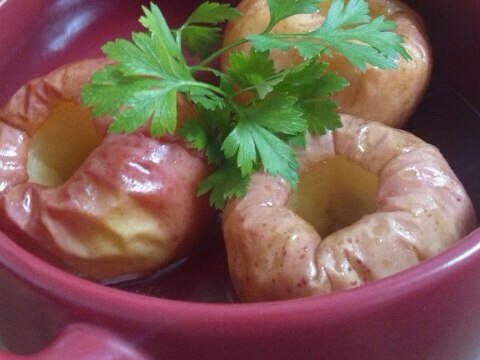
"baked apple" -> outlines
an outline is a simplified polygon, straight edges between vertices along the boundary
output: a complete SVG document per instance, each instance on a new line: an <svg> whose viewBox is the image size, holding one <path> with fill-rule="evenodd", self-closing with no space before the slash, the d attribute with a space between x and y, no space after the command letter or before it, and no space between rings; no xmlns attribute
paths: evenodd
<svg viewBox="0 0 480 360"><path fill-rule="evenodd" d="M342 115L343 127L320 137L309 136L306 149L298 151L300 181L298 192L293 192L285 181L262 172L254 174L245 198L228 201L223 216L223 232L231 276L240 298L245 301L275 300L321 294L349 288L399 272L441 252L475 228L476 220L471 202L461 184L437 149L409 133L375 122L369 122L347 115Z"/></svg>
<svg viewBox="0 0 480 360"><path fill-rule="evenodd" d="M346 79L351 84L333 96L341 112L398 127L402 126L417 105L428 84L432 64L430 48L424 28L422 20L416 12L398 0L369 0L370 16L375 17L382 15L396 23L397 27L395 31L404 38L404 46L411 60L399 59L395 70L384 70L371 66L363 72L357 69L338 53L334 53L330 56L323 56L319 58L329 63L327 70L335 72ZM238 6L241 16L229 22L225 30L223 40L224 44L228 44L247 35L259 33L266 29L270 18L266 0L242 0ZM319 12L314 14L297 15L283 20L273 28L272 33L306 33L317 28L323 23L330 1L326 1L318 4ZM285 52L275 50L270 53L276 69L284 69L295 63L299 63L304 60L293 50ZM229 51L222 58L222 68L227 66ZM235 50L249 51L248 43L235 48Z"/></svg>
<svg viewBox="0 0 480 360"><path fill-rule="evenodd" d="M90 111L78 105L81 86L87 82L91 73L107 63L102 59L92 59L64 66L41 78L33 80L21 88L0 111L0 184L1 216L5 229L16 229L27 236L23 245L34 250L40 248L73 272L92 279L103 281L141 275L167 265L182 255L204 236L215 218L205 197L196 197L197 184L209 173L202 155L192 150L177 136L151 137L142 129L130 134L107 134L108 118L92 118ZM179 97L179 122L192 112L192 107Z"/></svg>

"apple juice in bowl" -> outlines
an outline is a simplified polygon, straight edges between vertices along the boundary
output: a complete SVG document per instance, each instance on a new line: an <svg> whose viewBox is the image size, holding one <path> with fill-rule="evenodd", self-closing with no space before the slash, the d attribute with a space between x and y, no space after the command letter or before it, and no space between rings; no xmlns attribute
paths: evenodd
<svg viewBox="0 0 480 360"><path fill-rule="evenodd" d="M236 300L228 274L221 238L218 234L214 236L208 236L209 242L198 245L192 252L190 256L181 259L156 273L141 280L136 280L132 282L126 282L113 285L121 288L130 289L134 291L186 300L230 302ZM421 115L422 107L410 121L408 125L420 133L422 128L429 129L437 119L423 120ZM448 96L455 99L462 111L466 110L466 117L477 115L473 109L470 113L466 103L452 91L447 89ZM433 96L432 105L425 102L422 106L426 106L425 113L431 113L430 108L436 107L437 99L444 96L436 94L432 91L427 94L427 99ZM175 286L175 282L185 284L185 278L195 286ZM471 168L459 170L471 175ZM155 283L155 291L152 291L151 283ZM437 87L434 81L430 87ZM207 285L203 280L197 279L208 279ZM171 287L167 285L169 281L173 283ZM188 287L188 291L181 290ZM436 143L433 137L431 142Z"/></svg>

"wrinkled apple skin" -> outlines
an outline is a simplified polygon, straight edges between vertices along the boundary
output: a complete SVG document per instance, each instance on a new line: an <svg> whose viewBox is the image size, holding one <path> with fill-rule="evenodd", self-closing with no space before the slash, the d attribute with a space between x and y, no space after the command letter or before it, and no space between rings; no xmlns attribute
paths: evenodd
<svg viewBox="0 0 480 360"><path fill-rule="evenodd" d="M374 122L368 122L346 115L342 115L343 127L320 137L309 136L306 149L298 152L301 172L315 163L336 155L345 156L378 177L377 209L375 213L363 216L356 222L322 238L313 227L287 206L291 190L287 183L264 173L254 174L245 198L228 201L223 216L223 232L231 276L238 294L243 301L275 300L322 294L353 287L399 272L441 252L475 228L476 220L472 204L461 184L437 149L408 133Z"/></svg>
<svg viewBox="0 0 480 360"><path fill-rule="evenodd" d="M167 265L182 255L206 234L215 218L206 197L197 198L196 193L198 184L209 172L204 157L190 149L176 135L151 139L143 128L131 134L106 134L109 118L92 119L99 135L103 139L68 180L59 186L49 187L28 182L26 166L31 138L57 104L64 102L78 103L81 86L87 82L91 73L107 63L104 59L86 60L60 68L44 77L33 80L20 89L0 111L0 218L5 227L18 230L26 239L18 239L22 244L36 253L45 253L47 258L73 272L94 280L107 281L144 274ZM183 121L193 110L183 99L179 99L179 122Z"/></svg>
<svg viewBox="0 0 480 360"><path fill-rule="evenodd" d="M82 86L89 81L91 74L108 63L108 60L101 58L84 60L64 66L42 77L32 80L20 88L4 106L0 110L0 118L2 122L16 128L24 131L28 136L32 136L50 114L53 107L62 102L68 102L79 103L81 90Z"/></svg>
<svg viewBox="0 0 480 360"><path fill-rule="evenodd" d="M411 114L421 98L428 84L432 66L431 51L422 21L418 14L401 2L396 0L368 0L371 16L383 15L397 24L396 32L404 38L404 46L412 60L399 59L395 70L383 70L369 66L365 72L356 69L343 57L337 54L320 58L330 63L327 70L335 72L347 79L350 85L340 92L334 95L334 99L340 107L340 111L359 117L380 122L397 127L402 126ZM242 15L228 23L224 35L224 44L228 44L249 34L260 33L266 28L269 20L269 15L266 0L242 0L238 6ZM271 32L284 33L304 33L312 30L317 27L323 22L327 6L330 1L319 4L319 13L293 16L282 21ZM271 56L277 69L283 69L302 61L295 51L290 50L286 52L272 51ZM222 67L226 68L229 52L222 57ZM250 44L245 44L235 49L244 51L248 50Z"/></svg>
<svg viewBox="0 0 480 360"><path fill-rule="evenodd" d="M24 131L12 127L0 121L0 192L3 192L15 185L21 183L28 181L26 166L28 153L27 144L27 136Z"/></svg>
<svg viewBox="0 0 480 360"><path fill-rule="evenodd" d="M191 155L181 143L150 138L139 135L109 135L90 155L82 165L66 183L59 187L45 188L39 185L25 183L14 187L3 196L5 215L11 219L41 246L48 249L61 259L71 268L88 277L100 280L150 271L171 262L180 256L205 234L209 211L207 199L196 197L196 187L208 171L202 159Z"/></svg>

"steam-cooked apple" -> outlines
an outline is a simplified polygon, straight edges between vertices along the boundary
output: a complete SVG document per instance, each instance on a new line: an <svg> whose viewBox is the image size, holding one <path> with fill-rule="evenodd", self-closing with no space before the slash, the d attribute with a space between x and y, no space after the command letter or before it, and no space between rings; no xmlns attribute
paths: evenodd
<svg viewBox="0 0 480 360"><path fill-rule="evenodd" d="M406 121L415 108L426 88L430 75L432 63L430 49L422 20L416 12L398 0L369 0L370 16L375 17L382 15L396 23L397 27L395 31L404 38L404 46L411 58L407 61L403 59L398 60L396 70L384 70L371 66L364 72L357 69L347 61L345 57L335 53L330 56L323 56L318 60L326 60L329 64L327 70L335 72L347 79L350 85L340 92L334 95L334 99L340 107L340 111L359 117L384 123L392 126L399 127ZM223 44L229 44L247 35L260 33L266 29L270 18L267 5L265 0L242 0L238 6L241 16L229 22L224 33ZM313 30L323 23L326 13L331 1L325 1L318 4L319 12L314 14L297 15L283 20L273 28L272 33L289 33L293 34L306 33ZM277 69L284 69L295 63L299 63L303 60L293 49L286 52L275 50L271 52L271 57ZM222 58L222 68L227 66L229 51ZM234 48L238 50L248 51L249 43Z"/></svg>
<svg viewBox="0 0 480 360"><path fill-rule="evenodd" d="M98 280L110 280L120 277L144 274L166 265L183 255L204 235L215 218L206 198L196 196L197 184L208 174L208 168L202 156L188 148L184 142L175 136L152 137L140 130L131 134L106 134L109 118L92 119L90 111L79 106L80 87L87 82L90 75L106 63L103 59L83 61L62 67L44 77L33 80L20 89L0 111L0 150L1 216L6 228L17 229L29 238L24 245L33 249L40 247L69 269L86 277ZM180 98L179 111L180 122L193 109Z"/></svg>
<svg viewBox="0 0 480 360"><path fill-rule="evenodd" d="M227 251L230 273L240 298L245 301L273 300L329 293L337 290L349 288L396 273L439 253L474 229L476 221L472 204L461 184L437 149L409 133L380 124L344 115L342 119L343 127L320 137L309 137L306 149L298 152L300 164L300 185L297 193L292 192L287 182L264 173L254 174L245 198L228 202L223 215L223 232Z"/></svg>

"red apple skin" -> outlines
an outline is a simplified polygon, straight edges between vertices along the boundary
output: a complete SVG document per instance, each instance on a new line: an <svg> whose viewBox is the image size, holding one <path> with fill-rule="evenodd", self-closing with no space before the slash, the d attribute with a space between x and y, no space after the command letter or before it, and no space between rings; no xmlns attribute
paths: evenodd
<svg viewBox="0 0 480 360"><path fill-rule="evenodd" d="M28 149L26 140L27 136L24 131L15 128L2 122L0 124L0 192L3 192L15 185L21 183L28 181L25 165L27 162Z"/></svg>
<svg viewBox="0 0 480 360"><path fill-rule="evenodd" d="M223 213L222 228L228 259L229 270L239 297L244 301L277 300L329 293L350 288L397 273L441 252L476 228L476 216L468 194L438 150L410 133L381 124L343 115L342 120L344 126L323 136L308 136L306 148L298 151L300 171L307 171L311 165L337 155L346 157L379 178L375 212L364 216L353 223L321 238L313 226L294 212L287 204L292 191L285 181L262 172L254 174L245 197L229 201Z"/></svg>
<svg viewBox="0 0 480 360"><path fill-rule="evenodd" d="M416 12L400 1L396 0L368 0L371 17L383 15L397 24L396 32L404 38L404 46L412 60L399 59L395 70L384 70L370 66L363 72L355 68L342 56L335 53L330 56L323 56L318 59L329 63L327 70L334 72L347 79L350 85L333 96L341 111L358 117L380 122L396 127L401 127L408 119L420 100L429 82L432 66L431 50L422 19ZM261 33L268 26L269 16L266 0L242 0L237 7L243 15L228 22L222 43L228 44L249 34ZM283 20L276 25L272 31L278 33L306 33L316 28L323 23L329 0L318 5L320 9L318 13L297 15ZM273 50L270 56L277 69L284 69L303 60L294 50L284 52ZM222 56L222 68L226 68L230 51ZM235 50L248 51L250 45L248 43L235 48Z"/></svg>
<svg viewBox="0 0 480 360"><path fill-rule="evenodd" d="M18 241L33 252L75 273L95 280L107 282L145 274L168 265L185 254L201 239L207 235L218 215L210 208L207 197L196 197L197 184L208 174L209 170L203 155L193 150L175 135L158 138L150 138L144 128L130 134L106 134L110 118L92 119L101 142L64 183L51 187L29 182L27 171L28 152L32 137L58 104L68 102L78 104L81 86L87 82L91 74L107 63L105 59L91 59L64 66L41 78L35 79L23 86L0 111L0 218L3 228L18 236ZM178 117L180 123L193 112L192 108L183 98L179 98Z"/></svg>
<svg viewBox="0 0 480 360"><path fill-rule="evenodd" d="M80 95L82 86L88 82L92 73L109 63L108 59L100 58L87 59L66 65L42 77L37 78L30 81L20 88L4 106L0 110L0 117L1 121L13 127L24 131L28 136L32 136L35 132L44 122L55 106L63 102L72 102L78 104L80 103Z"/></svg>
<svg viewBox="0 0 480 360"><path fill-rule="evenodd" d="M151 138L140 135L108 135L67 182L59 187L47 188L34 184L22 184L14 187L3 196L5 215L11 219L42 247L48 249L72 269L87 277L99 280L141 274L170 263L181 256L206 234L210 220L214 216L205 197L196 198L196 186L207 174L208 170L202 158L191 154L180 142Z"/></svg>

